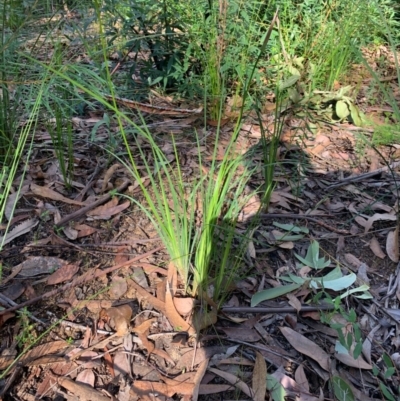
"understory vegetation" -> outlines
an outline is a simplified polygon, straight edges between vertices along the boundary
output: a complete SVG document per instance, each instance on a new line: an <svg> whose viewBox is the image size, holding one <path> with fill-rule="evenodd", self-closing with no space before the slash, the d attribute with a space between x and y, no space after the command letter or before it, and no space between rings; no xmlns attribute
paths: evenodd
<svg viewBox="0 0 400 401"><path fill-rule="evenodd" d="M275 238L265 237L272 247L308 239L301 255L294 253L293 271L278 274L280 286L265 286L265 271L249 260L254 259L255 231L270 211L276 186L284 179L275 169L286 163L292 170L289 186L298 199L306 196L302 182L307 161L292 165L281 154L282 139L290 116L302 130L298 148L325 126L342 124L357 130L356 145L362 155L381 146L398 146L400 137L400 111L396 89L388 78L392 76L398 90L400 77L397 49L400 39L400 8L395 0L264 0L159 0L94 0L76 1L2 0L0 7L1 41L0 78L0 212L2 227L0 252L6 251L20 235L32 232L52 215L53 233L71 240L59 212L40 205L40 214L15 227L14 210L28 208L29 202L19 205L28 190L40 198L44 193L28 185L42 186L48 172L33 168L32 158L55 159L59 173L52 178L52 187L61 193L59 200L71 199L70 205L86 206L83 188L97 178L88 176L84 185L77 186L84 151L107 172L102 185L91 193L91 201L107 194L120 198L149 221L168 254L163 263L168 271L166 293L197 299L202 309L191 326L165 312L175 331L195 326L197 333L215 325L219 313L233 293L236 283L248 277L263 276L262 283L247 293L254 308L265 301L304 291L303 303L330 305L321 321L338 333L335 352L350 354L355 361L361 356L366 335L361 330L352 298L365 303L373 298L368 285L333 259L323 256L320 240L296 224L276 224ZM396 369L386 353L383 363L372 366L380 398L391 401L400 398L400 388L393 379ZM16 317L21 326L17 361L52 330L53 326L32 339L29 310L23 309ZM331 394L341 401L358 399L349 384L332 369L329 379ZM260 126L255 148L243 150L241 138L245 126ZM277 379L265 379L266 390L273 400L284 400L276 389ZM117 170L125 180L124 190L107 182ZM364 109L386 107L384 118L376 121ZM10 268L5 261L0 267L0 282L8 277ZM83 136L84 115L95 121ZM396 225L399 205L393 205ZM0 376L6 377L14 362ZM340 323L331 317L340 314ZM391 55L384 57L383 46Z"/></svg>

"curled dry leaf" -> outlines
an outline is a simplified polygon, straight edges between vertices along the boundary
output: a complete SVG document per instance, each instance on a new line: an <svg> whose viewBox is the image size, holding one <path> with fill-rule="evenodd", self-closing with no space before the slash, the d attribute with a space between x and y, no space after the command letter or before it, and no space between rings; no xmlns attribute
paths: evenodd
<svg viewBox="0 0 400 401"><path fill-rule="evenodd" d="M113 165L106 171L102 184L101 193L103 193L107 188L108 184L111 179L113 175L122 165L118 163L117 163Z"/></svg>
<svg viewBox="0 0 400 401"><path fill-rule="evenodd" d="M328 354L324 351L316 344L302 335L291 329L287 327L281 327L280 329L282 333L290 344L299 352L303 354L308 356L317 362L321 367L327 371L329 371L330 365L330 359Z"/></svg>
<svg viewBox="0 0 400 401"><path fill-rule="evenodd" d="M116 335L121 337L126 335L128 333L130 325L130 321L132 317L132 309L129 305L125 304L126 305L121 305L117 307L112 307L106 310L105 311L105 316L109 317L110 326L116 331Z"/></svg>
<svg viewBox="0 0 400 401"><path fill-rule="evenodd" d="M175 330L180 331L187 331L190 335L195 334L195 329L191 326L180 316L175 307L173 300L171 289L168 282L167 287L165 300L165 314L167 318Z"/></svg>
<svg viewBox="0 0 400 401"><path fill-rule="evenodd" d="M386 213L382 214L376 213L368 219L364 227L365 229L365 233L366 233L370 230L372 226L375 221L382 221L380 220L389 221L395 221L398 219L397 218L396 214L392 214Z"/></svg>
<svg viewBox="0 0 400 401"><path fill-rule="evenodd" d="M0 236L0 242L4 245L8 244L10 242L16 238L31 231L39 222L39 220L35 219L30 219L21 223L10 230L4 235L6 236Z"/></svg>
<svg viewBox="0 0 400 401"><path fill-rule="evenodd" d="M399 260L399 227L398 225L394 231L390 231L387 237L386 246L386 250L389 257L393 262L397 263Z"/></svg>

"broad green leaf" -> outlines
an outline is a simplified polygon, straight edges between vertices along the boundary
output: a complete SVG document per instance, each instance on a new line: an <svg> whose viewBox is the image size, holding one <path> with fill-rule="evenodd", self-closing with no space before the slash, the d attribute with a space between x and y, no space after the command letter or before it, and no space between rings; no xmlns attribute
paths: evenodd
<svg viewBox="0 0 400 401"><path fill-rule="evenodd" d="M290 273L289 272L289 277L294 283L303 285L307 280L301 277L295 276L294 274Z"/></svg>
<svg viewBox="0 0 400 401"><path fill-rule="evenodd" d="M350 273L349 275L333 280L326 280L324 279L320 280L312 279L310 285L314 288L319 288L323 286L326 289L330 289L334 291L340 291L349 287L355 282L357 278L355 274L354 273Z"/></svg>
<svg viewBox="0 0 400 401"><path fill-rule="evenodd" d="M339 401L353 401L356 399L355 398L350 387L341 377L337 376L332 376L331 381L333 388L335 396Z"/></svg>
<svg viewBox="0 0 400 401"><path fill-rule="evenodd" d="M324 276L322 278L324 281L333 280L343 277L342 271L341 270L339 266L336 266L332 271L328 273Z"/></svg>
<svg viewBox="0 0 400 401"><path fill-rule="evenodd" d="M284 295L297 289L301 287L301 284L292 284L288 285L272 288L258 292L258 293L254 294L251 300L251 307L253 307L264 301L276 298L280 296Z"/></svg>
<svg viewBox="0 0 400 401"><path fill-rule="evenodd" d="M285 389L282 385L275 377L268 375L267 378L267 389L268 389L273 400L274 401L285 401L286 393Z"/></svg>
<svg viewBox="0 0 400 401"><path fill-rule="evenodd" d="M336 104L335 111L338 117L342 120L346 118L350 113L349 107L348 106L346 102L342 100L340 100L336 102Z"/></svg>
<svg viewBox="0 0 400 401"><path fill-rule="evenodd" d="M355 125L360 127L361 125L362 127L362 120L358 107L356 106L351 102L349 103L350 113L351 117Z"/></svg>
<svg viewBox="0 0 400 401"><path fill-rule="evenodd" d="M395 373L396 369L393 367L387 369L384 375L384 378L387 379L391 377Z"/></svg>
<svg viewBox="0 0 400 401"><path fill-rule="evenodd" d="M297 254L295 254L296 258L298 259L305 265L315 269L322 269L330 265L330 260L325 260L325 258L319 258L319 243L316 241L312 241L307 251L306 257L304 258Z"/></svg>
<svg viewBox="0 0 400 401"><path fill-rule="evenodd" d="M353 355L354 359L358 359L360 356L362 352L362 348L363 344L360 342L359 341L356 345L355 349L354 347Z"/></svg>
<svg viewBox="0 0 400 401"><path fill-rule="evenodd" d="M391 401L395 401L395 399L383 382L379 382L379 386L386 400Z"/></svg>
<svg viewBox="0 0 400 401"><path fill-rule="evenodd" d="M288 88L296 84L300 77L300 75L293 75L284 81L280 81L278 84L278 90L282 91L283 90Z"/></svg>
<svg viewBox="0 0 400 401"><path fill-rule="evenodd" d="M307 234L309 233L309 229L306 227L301 227L291 224L286 224L275 222L273 222L273 225L284 230L289 231L293 233L303 233Z"/></svg>
<svg viewBox="0 0 400 401"><path fill-rule="evenodd" d="M392 361L388 354L384 353L383 353L382 357L385 363L386 367L388 367L389 368L394 366Z"/></svg>
<svg viewBox="0 0 400 401"><path fill-rule="evenodd" d="M366 294L356 295L355 296L360 299L371 299L372 297L372 295L368 292L369 286L365 284L364 284L360 286L352 289L347 290L345 293L340 296L342 300L351 294L359 292L363 292Z"/></svg>

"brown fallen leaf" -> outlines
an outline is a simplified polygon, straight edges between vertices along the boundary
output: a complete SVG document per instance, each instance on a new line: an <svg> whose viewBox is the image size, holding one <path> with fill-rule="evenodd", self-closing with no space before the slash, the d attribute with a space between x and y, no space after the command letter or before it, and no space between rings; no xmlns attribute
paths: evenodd
<svg viewBox="0 0 400 401"><path fill-rule="evenodd" d="M39 219L28 219L14 227L10 230L3 236L0 236L0 242L4 245L8 244L10 242L16 238L24 234L29 232L39 223Z"/></svg>
<svg viewBox="0 0 400 401"><path fill-rule="evenodd" d="M287 327L281 327L280 329L282 333L285 337L288 342L299 352L303 354L308 356L317 362L321 367L327 371L329 371L330 367L330 359L328 354L324 351L316 344L302 335L291 329Z"/></svg>
<svg viewBox="0 0 400 401"><path fill-rule="evenodd" d="M140 296L148 302L158 311L162 313L166 312L165 311L165 304L151 294L139 285L133 280L129 279L127 279L128 284L135 289Z"/></svg>
<svg viewBox="0 0 400 401"><path fill-rule="evenodd" d="M229 391L234 389L234 386L230 385L222 384L201 384L199 390L199 395L206 395Z"/></svg>
<svg viewBox="0 0 400 401"><path fill-rule="evenodd" d="M78 235L77 238L80 238L88 236L96 232L97 230L97 229L85 224L80 224L73 227L78 231Z"/></svg>
<svg viewBox="0 0 400 401"><path fill-rule="evenodd" d="M92 370L93 369L85 369L78 373L78 374L76 378L76 382L82 383L92 386L90 387L94 387L95 380L95 376Z"/></svg>
<svg viewBox="0 0 400 401"><path fill-rule="evenodd" d="M156 393L160 396L172 397L176 394L185 395L193 395L194 383L185 383L177 382L175 386L171 386L165 383L146 381L136 380L131 387L131 391L130 392L132 396L140 397L140 399L146 399L154 401L154 394Z"/></svg>
<svg viewBox="0 0 400 401"><path fill-rule="evenodd" d="M78 383L69 378L65 377L62 377L58 379L59 386L60 385L69 391L74 395L79 398L80 401L110 401L110 398L104 395L100 392L91 387L90 385L82 383Z"/></svg>
<svg viewBox="0 0 400 401"><path fill-rule="evenodd" d="M340 352L335 352L335 358L344 364L348 366L353 367L359 369L371 370L372 369L372 365L371 365L365 361L361 355L356 359L351 355L347 352L339 353Z"/></svg>
<svg viewBox="0 0 400 401"><path fill-rule="evenodd" d="M207 359L200 363L193 380L194 385L192 401L197 401L199 393L201 382L207 369L208 365L209 359Z"/></svg>
<svg viewBox="0 0 400 401"><path fill-rule="evenodd" d="M78 271L80 266L80 262L73 264L71 264L67 263L63 265L47 278L47 282L46 280L47 285L52 285L67 281L71 279Z"/></svg>
<svg viewBox="0 0 400 401"><path fill-rule="evenodd" d="M127 292L128 286L126 281L127 280L123 278L118 276L116 276L112 278L112 280L111 285L109 291L109 296L114 299L119 299Z"/></svg>
<svg viewBox="0 0 400 401"><path fill-rule="evenodd" d="M39 186L33 183L31 183L30 188L32 192L36 195L46 198L53 199L51 200L60 201L69 204L81 206L87 205L85 203L69 199L65 197L59 193L47 187L41 186Z"/></svg>
<svg viewBox="0 0 400 401"><path fill-rule="evenodd" d="M261 340L261 336L256 332L256 330L246 327L224 327L220 329L228 336L228 337L232 339L250 342L256 342Z"/></svg>
<svg viewBox="0 0 400 401"><path fill-rule="evenodd" d="M53 273L64 265L68 264L68 262L56 257L34 256L21 263L22 267L21 269L19 264L12 269L19 270L18 276L25 277L33 277L39 275Z"/></svg>
<svg viewBox="0 0 400 401"><path fill-rule="evenodd" d="M366 233L370 230L372 226L375 221L395 221L398 219L397 218L396 214L383 213L383 214L376 213L368 219L364 227L365 229L364 233Z"/></svg>
<svg viewBox="0 0 400 401"><path fill-rule="evenodd" d="M267 387L267 368L265 360L261 353L256 352L256 359L254 368L253 372L252 383L252 388L254 392L254 396L253 401L264 401L266 393Z"/></svg>
<svg viewBox="0 0 400 401"><path fill-rule="evenodd" d="M309 383L304 370L304 365L302 364L300 365L299 365L295 372L295 380L297 384L298 385L307 392L309 392Z"/></svg>
<svg viewBox="0 0 400 401"><path fill-rule="evenodd" d="M0 356L0 370L3 370L10 366L14 362L18 362L22 366L29 364L33 365L35 361L44 356L51 355L55 356L64 355L68 350L68 348L72 348L66 341L60 340L42 344L30 350L17 361L15 360L15 356Z"/></svg>
<svg viewBox="0 0 400 401"><path fill-rule="evenodd" d="M102 194L107 188L107 186L113 175L118 169L122 167L123 166L119 163L116 163L110 167L105 173L101 189L100 193L101 192Z"/></svg>
<svg viewBox="0 0 400 401"><path fill-rule="evenodd" d="M192 349L187 352L185 352L177 363L176 368L180 370L190 370L192 365L196 366L201 363L205 360L210 358L217 354L224 353L229 348L225 346L212 346L210 347L205 347L197 348L196 350Z"/></svg>
<svg viewBox="0 0 400 401"><path fill-rule="evenodd" d="M382 249L381 248L379 243L376 237L373 237L369 243L369 246L372 251L375 255L376 256L382 259L384 259L386 256Z"/></svg>
<svg viewBox="0 0 400 401"><path fill-rule="evenodd" d="M213 368L209 368L209 371L225 379L229 383L233 385L239 389L249 397L253 400L255 395L253 390L244 382L237 377L236 375Z"/></svg>
<svg viewBox="0 0 400 401"><path fill-rule="evenodd" d="M109 220L113 216L121 212L130 206L130 201L127 201L119 205L118 204L119 198L115 197L105 204L94 209L88 212L87 211L87 215L93 219L98 220Z"/></svg>
<svg viewBox="0 0 400 401"><path fill-rule="evenodd" d="M397 263L399 260L399 226L397 226L395 230L388 233L386 244L386 250L389 257L393 262Z"/></svg>
<svg viewBox="0 0 400 401"><path fill-rule="evenodd" d="M177 331L187 331L191 335L196 333L195 329L184 320L179 314L176 310L173 299L171 288L168 281L166 290L165 315L173 327Z"/></svg>
<svg viewBox="0 0 400 401"><path fill-rule="evenodd" d="M101 315L102 317L107 316L111 327L116 331L116 335L121 337L125 336L128 332L130 327L130 321L132 317L132 308L128 304L124 304L117 307L112 307L105 310Z"/></svg>

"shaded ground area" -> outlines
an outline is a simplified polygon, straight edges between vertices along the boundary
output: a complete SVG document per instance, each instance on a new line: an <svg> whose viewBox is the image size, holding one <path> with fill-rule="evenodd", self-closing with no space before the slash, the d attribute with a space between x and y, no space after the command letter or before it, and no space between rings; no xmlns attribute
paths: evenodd
<svg viewBox="0 0 400 401"><path fill-rule="evenodd" d="M70 187L64 184L46 127L37 135L34 154L23 182L20 199L10 198L8 211L16 201L12 224L2 254L0 371L9 371L0 382L2 399L111 400L200 399L264 399L267 384L272 395L283 386L289 399L306 400L335 399L328 380L334 375L343 378L358 399L383 399L384 390L398 398L398 302L400 298L398 259L397 185L398 175L388 165L396 169L400 154L398 145L379 147L380 155L364 146L359 134L369 135L373 129L360 129L349 123L322 122L311 111L309 119L296 117L296 109L287 109L275 175L276 184L269 210L256 222L238 280L212 324L204 324L211 312L201 303L184 295L184 285L170 266L168 257L151 222L141 210L121 194L129 195L139 202L144 202L139 188L120 161L112 160L104 148L111 145L122 161L127 161L125 148L115 133L118 128L101 126L91 141L92 129L102 118L103 112L88 110L73 119L76 140L74 147L74 177ZM199 173L197 139L204 159L209 160L215 142L216 128L203 122L195 112L196 105L178 105L165 98L151 98L146 106L119 104L136 118L136 108L140 109L172 166L179 162L186 180ZM346 298L346 306L355 310L356 320L317 302L318 292L304 286L249 310L251 297L260 290L279 286L282 274L297 273L295 253L305 258L311 240L320 243L320 256L330 260L329 269L339 264L343 271L357 273L357 285L369 284L373 299ZM247 153L249 166L258 167L250 184L256 188L261 181L261 132L256 116L249 113L244 120L238 140L238 152ZM350 338L358 329L362 334L362 354L356 359L336 346L339 335L331 323L341 324ZM370 110L364 94L371 82L360 74L359 106L381 123L387 120L388 108ZM237 230L246 230L259 206L259 199L253 197L245 207ZM221 129L218 152L222 158L232 133L233 121L228 121ZM263 117L265 126L272 128L274 104L266 101ZM294 231L283 224L301 229L302 237L286 238ZM145 142L141 147L152 163L152 154ZM132 140L130 147L133 155L138 153L137 142ZM168 115L177 109L185 109L184 116ZM172 145L172 134L180 156L178 161Z"/></svg>

